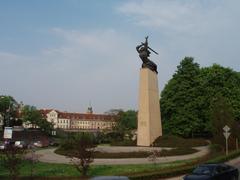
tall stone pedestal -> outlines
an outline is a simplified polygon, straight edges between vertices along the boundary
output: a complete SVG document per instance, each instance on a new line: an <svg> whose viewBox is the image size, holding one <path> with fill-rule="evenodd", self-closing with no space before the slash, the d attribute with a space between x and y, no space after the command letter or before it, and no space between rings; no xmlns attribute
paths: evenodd
<svg viewBox="0 0 240 180"><path fill-rule="evenodd" d="M137 140L137 145L140 146L150 146L154 141L157 137L162 136L162 129L160 112L159 95L158 83L157 74L147 68L142 68L140 71L140 76L139 97L139 102L138 119Z"/></svg>

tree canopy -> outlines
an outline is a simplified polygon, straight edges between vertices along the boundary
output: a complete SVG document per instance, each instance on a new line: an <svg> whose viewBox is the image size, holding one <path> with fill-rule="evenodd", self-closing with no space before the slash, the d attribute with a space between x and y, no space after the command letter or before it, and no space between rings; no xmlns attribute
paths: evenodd
<svg viewBox="0 0 240 180"><path fill-rule="evenodd" d="M128 110L126 111L119 111L118 115L117 113L118 119L117 124L115 128L118 132L120 132L124 133L125 131L132 130L137 128L137 112L133 110Z"/></svg>
<svg viewBox="0 0 240 180"><path fill-rule="evenodd" d="M53 124L47 121L37 109L33 106L25 105L22 110L21 115L22 121L27 124L31 124L36 126L40 128L43 131L49 134L50 134L53 128Z"/></svg>
<svg viewBox="0 0 240 180"><path fill-rule="evenodd" d="M3 118L3 127L8 126L13 126L16 120L18 111L18 106L19 106L16 100L11 96L5 96L1 95L0 98L0 113Z"/></svg>
<svg viewBox="0 0 240 180"><path fill-rule="evenodd" d="M232 106L234 119L239 121L240 117L240 77L239 73L232 70L232 69L223 67L219 65L215 64L210 67L200 68L199 64L195 63L193 57L185 57L177 68L177 70L173 76L166 85L161 94L160 103L164 130L168 133L189 137L194 134L201 134L209 132L212 132L211 115L212 107L211 105L216 97L221 96L225 98L228 103Z"/></svg>

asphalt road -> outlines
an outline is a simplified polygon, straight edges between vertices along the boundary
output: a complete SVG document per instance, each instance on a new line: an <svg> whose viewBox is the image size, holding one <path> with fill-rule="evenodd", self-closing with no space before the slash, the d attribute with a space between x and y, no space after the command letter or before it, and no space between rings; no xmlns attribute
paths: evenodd
<svg viewBox="0 0 240 180"><path fill-rule="evenodd" d="M239 176L240 174L240 157L237 158L232 160L226 163L227 164L231 165L237 168L238 168L239 172ZM163 180L181 180L184 175L178 177L168 178L167 178ZM239 179L240 180L240 176Z"/></svg>
<svg viewBox="0 0 240 180"><path fill-rule="evenodd" d="M232 160L226 163L233 166L237 168L238 168L239 172L239 176L240 174L240 157L237 158ZM240 176L239 179L240 180Z"/></svg>

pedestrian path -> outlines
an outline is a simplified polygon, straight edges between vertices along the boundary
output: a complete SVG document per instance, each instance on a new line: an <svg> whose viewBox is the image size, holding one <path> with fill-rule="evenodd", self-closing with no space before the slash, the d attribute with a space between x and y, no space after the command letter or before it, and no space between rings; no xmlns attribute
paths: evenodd
<svg viewBox="0 0 240 180"><path fill-rule="evenodd" d="M39 161L43 162L52 163L69 164L71 163L71 159L65 156L54 153L55 149L57 148L53 148L51 149L45 149L39 150L35 153L39 156ZM151 160L150 162L148 158L123 158L119 159L94 159L93 165L115 165L134 164L149 164L153 163ZM156 159L156 163L167 163L176 161L181 160L187 160L201 157L207 154L208 154L209 150L207 146L203 146L205 147L197 147L195 148L199 151L198 152L191 154L186 155L172 156L160 157ZM115 147L116 150L119 147Z"/></svg>

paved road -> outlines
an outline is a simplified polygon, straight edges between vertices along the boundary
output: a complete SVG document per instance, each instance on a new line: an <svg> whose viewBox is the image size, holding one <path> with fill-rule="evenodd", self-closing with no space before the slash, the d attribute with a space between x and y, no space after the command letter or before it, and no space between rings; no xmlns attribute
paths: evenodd
<svg viewBox="0 0 240 180"><path fill-rule="evenodd" d="M70 158L64 157L66 156L56 154L54 153L55 149L54 148L52 149L43 149L36 152L37 156L38 156L40 161L42 162L55 163L60 163L69 164L70 162ZM154 162L149 161L148 158L123 158L121 159L95 159L93 163L95 165L108 165L127 164L149 164ZM179 160L184 160L196 158L201 157L205 155L209 152L208 147L198 147L195 149L199 150L198 152L191 154L187 155L175 156L169 156L157 158L156 162L159 163L164 163L171 162ZM114 148L117 149L117 148L118 147Z"/></svg>
<svg viewBox="0 0 240 180"><path fill-rule="evenodd" d="M233 166L237 168L238 168L240 174L240 157L237 158L226 163ZM239 179L240 180L240 176Z"/></svg>

